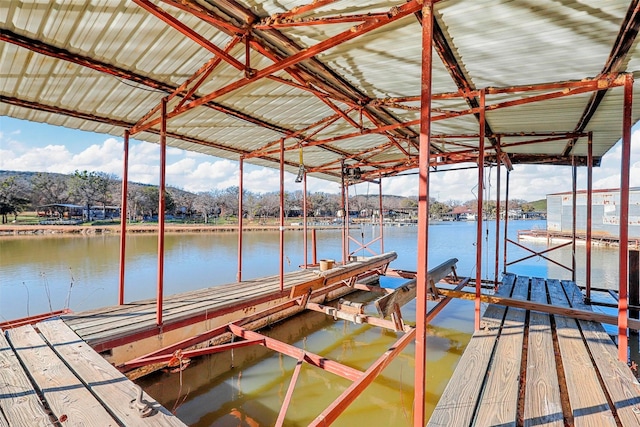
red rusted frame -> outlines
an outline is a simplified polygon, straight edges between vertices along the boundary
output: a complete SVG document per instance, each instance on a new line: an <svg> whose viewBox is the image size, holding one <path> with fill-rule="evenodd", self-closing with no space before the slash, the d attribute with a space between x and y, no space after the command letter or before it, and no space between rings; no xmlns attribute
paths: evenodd
<svg viewBox="0 0 640 427"><path fill-rule="evenodd" d="M312 265L318 265L317 254L317 231L314 227L311 234L312 238Z"/></svg>
<svg viewBox="0 0 640 427"><path fill-rule="evenodd" d="M350 249L349 254L349 256L353 255L356 253L361 250L366 250L373 255L379 255L374 251L369 247L369 246L378 241L382 238L378 237L377 237L365 243L362 243L353 237L349 235L349 240L354 242L357 246L355 250L351 251Z"/></svg>
<svg viewBox="0 0 640 427"><path fill-rule="evenodd" d="M382 186L382 176L383 175L379 174L379 218L380 240L380 254L384 253L384 226L383 209Z"/></svg>
<svg viewBox="0 0 640 427"><path fill-rule="evenodd" d="M389 15L386 13L373 13L369 14L362 14L344 15L340 16L300 18L295 20L291 19L276 20L266 21L265 23L256 25L253 28L261 30L282 28L310 26L334 24L360 22L374 21L380 18L385 18Z"/></svg>
<svg viewBox="0 0 640 427"><path fill-rule="evenodd" d="M417 331L413 329L406 333L397 341L382 355L358 378L329 406L315 419L308 426L324 426L329 425L334 422L337 418L376 378L406 346L412 342ZM424 423L420 424L424 427ZM414 420L414 425L417 425Z"/></svg>
<svg viewBox="0 0 640 427"><path fill-rule="evenodd" d="M510 178L510 169L507 169L506 174L505 199L504 206L505 204L505 215L504 230L503 253L503 274L507 274L507 267L509 264L507 263L508 243L508 232L509 210L509 200Z"/></svg>
<svg viewBox="0 0 640 427"><path fill-rule="evenodd" d="M304 248L303 255L304 269L308 268L308 218L307 213L308 209L307 200L307 174L306 169L303 174L303 244Z"/></svg>
<svg viewBox="0 0 640 427"><path fill-rule="evenodd" d="M495 234L495 239L494 282L494 286L498 286L499 259L500 227L501 195L500 196L501 186L501 173L500 156L496 156L496 164L497 168L496 170L497 174L496 179L496 213ZM497 140L500 142L500 139Z"/></svg>
<svg viewBox="0 0 640 427"><path fill-rule="evenodd" d="M284 203L285 198L284 177L284 139L282 139L280 145L280 164L279 175L280 179L279 190L279 201L280 205L279 222L279 282L281 292L284 288L284 248L285 244L284 227L285 219L284 214L285 210Z"/></svg>
<svg viewBox="0 0 640 427"><path fill-rule="evenodd" d="M345 197L346 185L344 171L345 166L344 159L341 159L341 193L340 208L342 213L341 236L341 260L343 265L346 264L346 255L347 251L346 246L348 245L346 235L346 222L348 218L348 212L346 212L346 195Z"/></svg>
<svg viewBox="0 0 640 427"><path fill-rule="evenodd" d="M256 332L251 331L236 325L229 325L229 328L234 335L249 340L264 340L263 346L279 353L298 359L305 355L304 359L307 363L320 368L326 371L350 380L355 381L362 375L362 371L356 369L307 351L266 336Z"/></svg>
<svg viewBox="0 0 640 427"><path fill-rule="evenodd" d="M349 183L347 182L344 188L345 192L345 217L343 223L345 227L344 229L345 235L345 242L343 264L348 262L349 258L350 246L350 217L349 194Z"/></svg>
<svg viewBox="0 0 640 427"><path fill-rule="evenodd" d="M418 221L416 295L415 365L414 380L413 427L424 427L426 420L425 398L426 394L427 327L427 318L428 254L429 202L429 171L431 140L431 130L432 72L433 60L434 2L426 0L422 8L422 42L420 114L419 180L418 205ZM397 344L396 348L400 348L404 341ZM405 336L408 342L411 338Z"/></svg>
<svg viewBox="0 0 640 427"><path fill-rule="evenodd" d="M258 345L263 343L263 339L256 339L254 340L246 340L197 349L182 351L180 356L183 358L190 358L219 353L238 348L254 345ZM132 369L153 364L168 362L175 357L172 353L170 354L164 354L143 358L139 358L126 364L126 369Z"/></svg>
<svg viewBox="0 0 640 427"><path fill-rule="evenodd" d="M587 157L587 181L586 232L586 276L585 280L586 290L586 297L587 301L591 301L591 282L592 260L591 256L592 242L592 210L593 188L593 137L592 132L589 132L588 137L588 143L587 148L588 152Z"/></svg>
<svg viewBox="0 0 640 427"><path fill-rule="evenodd" d="M127 204L128 196L128 169L129 147L129 130L124 130L123 153L123 171L121 189L121 209L120 242L119 265L119 281L118 304L120 305L124 304L125 288L125 274L126 252L126 237L128 210Z"/></svg>
<svg viewBox="0 0 640 427"><path fill-rule="evenodd" d="M159 0L174 7L180 9L200 18L200 19L224 30L228 33L237 34L245 33L248 29L237 27L231 24L210 13L206 8L197 8L193 7L198 4L193 1L186 3L183 1Z"/></svg>
<svg viewBox="0 0 640 427"><path fill-rule="evenodd" d="M476 250L476 282L475 291L474 318L475 332L480 329L481 294L482 272L482 233L484 200L484 166L485 128L486 123L485 116L485 92L481 90L479 104L479 126L480 132L478 148L478 157L477 161L478 165L477 202Z"/></svg>
<svg viewBox="0 0 640 427"><path fill-rule="evenodd" d="M178 109L175 109L168 114L168 118L172 118L189 110L204 104L226 94L241 88L251 83L305 60L347 41L367 33L404 17L419 10L420 5L418 0L412 0L393 9L398 12L393 14L388 14L386 18L381 18L375 21L365 23L331 37L320 42L313 46L301 50L296 53L273 64L261 70L257 70L251 78L244 77L187 104ZM139 131L156 125L159 121L152 121ZM244 69L244 65L236 60L236 68L241 70ZM147 0L135 0L139 2L147 3ZM150 5L152 11L156 6ZM223 54L221 50L216 47Z"/></svg>
<svg viewBox="0 0 640 427"><path fill-rule="evenodd" d="M538 256L567 270L572 272L572 269L543 255L544 254L564 247L568 246L572 244L572 242L567 242L557 246L552 247L540 252L537 252L510 239L507 239L507 241L515 245L532 253L532 255L527 256L514 261L508 262L507 265L512 265L525 260Z"/></svg>
<svg viewBox="0 0 640 427"><path fill-rule="evenodd" d="M238 207L238 254L237 265L238 263L237 280L238 282L242 282L243 238L243 190L244 178L243 174L244 166L244 158L241 156L239 160L239 184Z"/></svg>
<svg viewBox="0 0 640 427"><path fill-rule="evenodd" d="M167 103L166 96L162 101L161 115L160 144L160 167L159 190L158 221L158 258L157 275L156 316L156 324L160 327L163 323L162 313L163 305L164 271L164 254L165 232L165 210L166 202L165 198L166 186L166 155Z"/></svg>
<svg viewBox="0 0 640 427"><path fill-rule="evenodd" d="M245 69L245 65L232 56L228 54L223 50L198 33L169 14L164 10L147 0L133 0L136 4L168 25L172 27L204 48L225 60L228 63L235 68L242 71ZM191 8L189 11L192 12Z"/></svg>
<svg viewBox="0 0 640 427"><path fill-rule="evenodd" d="M276 21L289 18L309 12L313 10L338 1L339 0L313 0L313 2L307 5L297 6L286 12L280 13L265 19L256 25L264 25L265 21L269 21L274 20Z"/></svg>
<svg viewBox="0 0 640 427"><path fill-rule="evenodd" d="M302 356L298 360L291 378L289 386L286 393L275 424L276 427L280 427L284 425L286 413L290 404L294 389L298 379L303 363L305 359L305 354L303 350Z"/></svg>
<svg viewBox="0 0 640 427"><path fill-rule="evenodd" d="M621 173L620 196L619 237L619 285L618 316L618 356L620 361L628 363L628 297L629 275L628 243L629 219L630 174L631 138L632 116L633 90L633 74L625 75L623 114L622 125Z"/></svg>
<svg viewBox="0 0 640 427"><path fill-rule="evenodd" d="M572 281L576 281L576 241L577 219L577 168L574 155L572 158L572 170L571 168L572 174L572 237L571 242L572 256L571 265Z"/></svg>
<svg viewBox="0 0 640 427"><path fill-rule="evenodd" d="M7 321L0 322L0 329L5 330L14 328L29 324L35 324L39 322L50 318L59 316L73 312L69 308L41 314Z"/></svg>

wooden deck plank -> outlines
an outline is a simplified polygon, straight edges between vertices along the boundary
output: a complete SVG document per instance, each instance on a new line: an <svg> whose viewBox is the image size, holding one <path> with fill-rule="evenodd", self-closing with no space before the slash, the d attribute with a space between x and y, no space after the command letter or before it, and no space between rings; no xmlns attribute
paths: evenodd
<svg viewBox="0 0 640 427"><path fill-rule="evenodd" d="M13 350L6 339L4 332L0 329L0 426L51 426L51 421L36 392Z"/></svg>
<svg viewBox="0 0 640 427"><path fill-rule="evenodd" d="M530 311L528 343L524 411L524 426L553 426L560 427L564 426L564 419L560 396L558 377L556 366L550 318L549 314ZM545 280L540 278L531 278L531 301L542 303L547 303Z"/></svg>
<svg viewBox="0 0 640 427"><path fill-rule="evenodd" d="M173 302L177 300L178 304L169 304L163 307L163 319L166 324L203 313L221 309L236 304L240 301L262 298L270 294L277 294L279 290L279 276L273 276L264 279L252 281L252 286L238 288L235 284L216 286L203 293L189 291L190 298L184 298L179 294L171 296ZM64 316L65 322L80 336L91 345L108 340L114 337L125 336L135 331L155 327L155 300L147 300L149 305L142 305L136 302L131 309L123 311L118 306L110 308L114 311L103 310L100 314L90 311L91 320L87 320L83 313L72 316ZM397 257L395 251L353 262L344 266L340 266L321 274L328 285L340 282L344 277L358 274L387 264ZM309 270L302 270L287 274L285 284L286 289L308 281L317 281L319 275Z"/></svg>
<svg viewBox="0 0 640 427"><path fill-rule="evenodd" d="M60 420L66 420L63 425L77 425L102 427L109 426L117 426L118 424L95 398L56 355L53 351L40 337L31 325L28 325L14 329L8 330L7 335L22 363L30 373L31 377L53 413Z"/></svg>
<svg viewBox="0 0 640 427"><path fill-rule="evenodd" d="M466 426L470 425L474 415L479 396L498 335L506 310L504 306L490 305L486 310L482 319L480 331L475 332L459 362L457 367L464 367L455 370L453 375L446 387L427 425L433 427ZM510 296L516 276L507 275L498 291L502 296Z"/></svg>
<svg viewBox="0 0 640 427"><path fill-rule="evenodd" d="M561 316L555 316L558 343L562 358L562 363L565 376L569 401L571 407L574 425L578 427L585 426L617 426L605 395L601 387L590 357L577 324L576 320ZM547 282L552 303L559 306L570 306L559 281L550 278Z"/></svg>
<svg viewBox="0 0 640 427"><path fill-rule="evenodd" d="M621 423L625 427L640 426L640 385L629 367L618 359L617 347L600 323L579 320L579 323L592 356L599 371L611 400ZM581 293L573 281L561 281L567 295L577 295L570 299L571 306L579 309L590 310L590 306L584 303Z"/></svg>
<svg viewBox="0 0 640 427"><path fill-rule="evenodd" d="M518 403L519 380L522 357L522 346L524 335L524 325L526 314L524 309L510 307L506 313L494 356L487 374L486 382L477 413L475 424L481 426L516 426L516 419ZM529 278L521 276L517 278L512 297L519 299L526 300L528 296Z"/></svg>
<svg viewBox="0 0 640 427"><path fill-rule="evenodd" d="M52 320L37 324L37 328L54 350L67 364L86 386L119 421L128 427L145 426L186 426L181 421L145 393L142 399L154 409L154 414L146 418L141 418L137 411L130 407L130 403L137 395L138 387L93 350L90 346L83 341L61 320Z"/></svg>

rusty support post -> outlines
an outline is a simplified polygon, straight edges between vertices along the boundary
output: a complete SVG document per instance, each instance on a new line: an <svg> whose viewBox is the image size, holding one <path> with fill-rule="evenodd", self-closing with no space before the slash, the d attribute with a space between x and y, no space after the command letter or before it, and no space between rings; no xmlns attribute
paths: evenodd
<svg viewBox="0 0 640 427"><path fill-rule="evenodd" d="M510 175L510 171L507 167L506 174L505 202L505 213L503 250L503 274L507 274L507 258L508 236L508 231L509 209L509 195Z"/></svg>
<svg viewBox="0 0 640 427"><path fill-rule="evenodd" d="M476 263L476 281L475 288L476 292L474 318L475 331L478 331L480 327L481 296L482 274L482 230L484 197L484 162L485 130L486 126L485 119L485 90L480 91L479 120L480 130L478 152L478 193L477 210Z"/></svg>
<svg viewBox="0 0 640 427"><path fill-rule="evenodd" d="M577 219L577 167L576 163L575 156L571 156L572 170L572 246L571 244L572 251L572 265L571 270L572 278L571 280L575 282L576 278L576 241Z"/></svg>
<svg viewBox="0 0 640 427"><path fill-rule="evenodd" d="M633 75L628 73L625 77L624 92L624 104L622 138L621 163L620 203L619 224L619 280L618 321L618 355L621 362L628 363L628 338L627 334L628 320L628 283L629 279L628 264L628 255L629 251L628 238L629 225L630 167L631 141L633 88Z"/></svg>
<svg viewBox="0 0 640 427"><path fill-rule="evenodd" d="M342 223L342 231L341 235L342 251L342 265L346 264L346 256L347 248L346 250L347 240L346 235L345 216L346 212L345 211L345 184L344 169L345 167L343 158L341 161L341 201Z"/></svg>
<svg viewBox="0 0 640 427"><path fill-rule="evenodd" d="M345 215L344 219L345 229L345 252L346 262L349 262L349 257L351 252L350 249L350 226L349 221L350 217L349 212L350 207L349 206L349 183L345 187Z"/></svg>
<svg viewBox="0 0 640 427"><path fill-rule="evenodd" d="M303 175L303 231L304 261L304 268L306 269L308 265L308 228L307 223L308 219L307 212L307 175L306 170Z"/></svg>
<svg viewBox="0 0 640 427"><path fill-rule="evenodd" d="M424 427L426 420L425 402L426 388L427 332L427 318L428 252L429 202L429 173L431 121L432 73L433 58L434 5L432 0L426 0L422 7L422 63L420 113L419 166L418 226L416 293L416 330L415 353L413 420L414 427Z"/></svg>
<svg viewBox="0 0 640 427"><path fill-rule="evenodd" d="M121 190L121 211L120 215L121 221L120 246L119 271L119 288L118 305L124 305L125 281L126 248L126 234L127 214L128 208L127 204L128 186L128 168L129 146L129 130L125 130L124 135L123 172Z"/></svg>
<svg viewBox="0 0 640 427"><path fill-rule="evenodd" d="M384 222L383 213L382 180L382 176L380 173L379 180L379 216L380 238L380 253L383 254L384 252Z"/></svg>
<svg viewBox="0 0 640 427"><path fill-rule="evenodd" d="M243 246L243 174L244 158L241 156L239 160L239 184L238 207L238 262L237 281L240 282L242 281Z"/></svg>
<svg viewBox="0 0 640 427"><path fill-rule="evenodd" d="M285 221L284 214L285 209L284 204L284 155L284 138L282 138L280 142L280 206L279 246L279 287L281 292L284 288L284 219Z"/></svg>
<svg viewBox="0 0 640 427"><path fill-rule="evenodd" d="M311 234L312 240L312 265L315 265L314 266L318 264L317 255L317 231L314 227Z"/></svg>
<svg viewBox="0 0 640 427"><path fill-rule="evenodd" d="M163 298L164 272L165 215L165 207L166 203L165 196L166 184L165 180L166 174L166 145L167 123L167 98L162 98L161 109L160 149L160 171L159 194L158 219L158 255L157 278L157 303L156 322L159 327L163 324L162 314Z"/></svg>
<svg viewBox="0 0 640 427"><path fill-rule="evenodd" d="M497 188L496 197L496 206L495 245L495 255L494 278L494 287L498 285L499 264L500 222L500 206L501 174L501 159L499 153L496 153L497 175L497 180L496 184Z"/></svg>
<svg viewBox="0 0 640 427"><path fill-rule="evenodd" d="M590 131L588 135L587 170L587 178L586 225L586 278L585 276L586 284L586 299L588 303L591 299L591 264L592 260L591 256L592 242L592 206L593 184L593 135Z"/></svg>

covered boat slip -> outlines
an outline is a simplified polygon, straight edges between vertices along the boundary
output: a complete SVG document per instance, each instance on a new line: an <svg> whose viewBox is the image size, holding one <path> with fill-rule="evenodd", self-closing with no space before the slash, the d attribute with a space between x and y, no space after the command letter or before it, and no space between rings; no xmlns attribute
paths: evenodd
<svg viewBox="0 0 640 427"><path fill-rule="evenodd" d="M491 304L485 311L480 328L473 336L429 421L428 426L565 426L640 426L640 386L637 379L626 364L617 359L618 349L600 323L520 308ZM592 310L584 303L582 294L573 281L524 277L507 274L497 292L497 296L583 310Z"/></svg>
<svg viewBox="0 0 640 427"><path fill-rule="evenodd" d="M284 274L284 289L280 291L280 276L274 276L250 280L167 296L163 302L163 324L160 328L156 323L156 300L152 299L113 306L63 316L64 321L84 340L98 351L102 352L109 361L118 365L134 358L198 334L209 329L242 319L262 310L273 308L286 301L311 291L319 291L312 295L312 300L317 303L352 292L357 278L368 275L384 273L389 263L398 257L394 251L380 255L359 258L355 261L322 272L316 269L302 270ZM300 311L300 307L281 308L256 326L261 326Z"/></svg>
<svg viewBox="0 0 640 427"><path fill-rule="evenodd" d="M34 326L26 325L0 332L0 426L26 426L77 425L102 427L107 426L185 426L182 422L130 381L89 346L61 321L57 319L38 323Z"/></svg>

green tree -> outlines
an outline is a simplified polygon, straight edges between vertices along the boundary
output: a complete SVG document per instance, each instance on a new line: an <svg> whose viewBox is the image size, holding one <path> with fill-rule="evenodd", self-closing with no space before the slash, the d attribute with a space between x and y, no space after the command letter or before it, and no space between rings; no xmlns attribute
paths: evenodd
<svg viewBox="0 0 640 427"><path fill-rule="evenodd" d="M78 202L83 204L86 207L87 213L86 221L91 221L91 207L95 202L105 200L109 190L109 179L106 174L99 172L80 171L76 170L72 176L70 182L70 193Z"/></svg>
<svg viewBox="0 0 640 427"><path fill-rule="evenodd" d="M30 203L27 189L25 183L19 180L14 176L11 176L0 181L0 215L2 218L2 224L6 224L8 221L8 215L13 214L16 221L18 214L24 210Z"/></svg>

